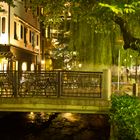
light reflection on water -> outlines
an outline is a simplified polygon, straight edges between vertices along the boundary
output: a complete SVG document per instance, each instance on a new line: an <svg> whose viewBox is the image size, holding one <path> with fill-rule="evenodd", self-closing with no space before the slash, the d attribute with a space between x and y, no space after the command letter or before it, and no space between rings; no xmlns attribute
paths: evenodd
<svg viewBox="0 0 140 140"><path fill-rule="evenodd" d="M80 119L79 115L78 115L71 113L63 113L62 112L61 117L66 119L71 122L74 122L79 120Z"/></svg>
<svg viewBox="0 0 140 140"><path fill-rule="evenodd" d="M48 113L42 112L38 113L34 112L29 112L31 113L27 113L26 118L27 119L29 123L34 123L39 124L40 123L47 122L49 119L50 115L53 115L53 113ZM80 118L81 117L77 114L69 113L60 113L60 117L66 119L68 120L66 121L73 122L78 121Z"/></svg>
<svg viewBox="0 0 140 140"><path fill-rule="evenodd" d="M29 112L31 113L27 113L25 118L26 118L29 123L33 123L38 124L43 123L48 121L49 117L52 113L38 112Z"/></svg>

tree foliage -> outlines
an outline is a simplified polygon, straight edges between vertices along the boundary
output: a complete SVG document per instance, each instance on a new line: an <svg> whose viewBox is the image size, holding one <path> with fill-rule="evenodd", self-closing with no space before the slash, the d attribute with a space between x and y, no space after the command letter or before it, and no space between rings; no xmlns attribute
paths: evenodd
<svg viewBox="0 0 140 140"><path fill-rule="evenodd" d="M13 0L1 0L1 2L5 2L11 5L13 5Z"/></svg>
<svg viewBox="0 0 140 140"><path fill-rule="evenodd" d="M55 23L62 22L60 21L64 19L59 17L62 16L68 16L68 13L72 14L71 15L72 20L76 22L83 20L91 24L95 24L97 25L97 29L100 30L101 26L105 27L105 24L112 24L112 20L115 24L119 25L123 35L124 41L125 42L124 47L125 49L130 48L134 49L139 51L140 46L139 45L140 42L138 38L133 37L127 26L127 22L130 21L133 16L138 16L139 20L140 6L140 1L138 0L122 0L121 2L117 0L67 0L39 0L41 1L32 0L34 7L39 5L43 7L44 8L43 19L46 23L51 22Z"/></svg>
<svg viewBox="0 0 140 140"><path fill-rule="evenodd" d="M59 29L63 28L62 33L63 34L61 39L64 39L60 42L64 43L65 41L69 42L69 46L72 48L76 48L79 52L79 56L81 61L87 64L89 60L91 62L94 64L117 64L118 49L123 45L123 49L131 49L140 52L140 35L137 31L140 27L139 28L140 18L140 0L120 0L122 1L116 0L42 0L36 1L38 0L32 0L33 7L34 11L38 6L43 8L40 19L45 24L43 25L55 27ZM65 33L68 33L70 40L65 39ZM117 46L116 42L121 39L121 43ZM67 19L70 18L70 20Z"/></svg>

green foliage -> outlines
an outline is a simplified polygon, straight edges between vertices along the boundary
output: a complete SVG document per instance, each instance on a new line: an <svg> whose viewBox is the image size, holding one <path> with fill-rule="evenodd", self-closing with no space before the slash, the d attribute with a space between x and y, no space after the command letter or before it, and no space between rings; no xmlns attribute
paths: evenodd
<svg viewBox="0 0 140 140"><path fill-rule="evenodd" d="M1 0L1 2L5 2L11 5L13 5L13 0Z"/></svg>
<svg viewBox="0 0 140 140"><path fill-rule="evenodd" d="M79 51L80 56L80 60L85 62L89 61L95 64L117 64L118 48L116 44L118 38L113 35L116 34L120 34L119 26L114 22L116 16L120 17L132 25L132 20L136 21L137 19L138 26L134 26L130 29L131 33L136 29L133 29L139 26L140 16L140 1L138 0L82 0L32 0L32 6L35 11L38 6L43 8L43 13L41 14L39 19L47 26L51 24L51 28L57 28L58 29L60 25L64 23L63 29L59 29L65 33L65 29L67 24L67 18L70 17L69 23L70 25L69 32L69 36L70 40L69 45L72 49L74 45ZM125 65L124 59L125 55L122 58L121 64ZM127 59L130 63L129 59ZM100 58L99 55L97 55L100 54Z"/></svg>
<svg viewBox="0 0 140 140"><path fill-rule="evenodd" d="M43 0L35 1L37 0L32 0L33 7L35 7L40 6L44 8L44 16L46 16L46 19L51 19L55 21L57 19L63 14L67 12L70 12L72 15L72 19L76 21L77 19L77 18L81 20L84 19L88 19L94 17L95 17L98 19L110 19L110 16L113 16L111 15L115 14L123 16L126 16L126 14L133 14L140 11L140 1L138 0L123 0L120 2L121 1L107 0ZM9 0L5 0L7 1ZM107 16L108 14L109 16ZM102 16L99 16L100 15Z"/></svg>
<svg viewBox="0 0 140 140"><path fill-rule="evenodd" d="M120 140L128 140L126 139L132 140L136 140L140 139L140 100L137 98L133 96L125 95L116 95L114 94L111 99L112 107L111 105L110 114L110 122L114 129L114 133L115 137L116 137Z"/></svg>
<svg viewBox="0 0 140 140"><path fill-rule="evenodd" d="M139 55L140 54L136 51L130 49L126 50L125 51L122 47L120 50L120 65L122 66L131 67L132 65L136 65L135 62L136 64L136 59Z"/></svg>

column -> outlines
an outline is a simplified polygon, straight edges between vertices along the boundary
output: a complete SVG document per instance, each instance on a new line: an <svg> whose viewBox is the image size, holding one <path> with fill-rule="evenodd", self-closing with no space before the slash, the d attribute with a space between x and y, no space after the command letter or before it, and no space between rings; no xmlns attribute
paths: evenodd
<svg viewBox="0 0 140 140"><path fill-rule="evenodd" d="M110 100L111 92L111 70L109 69L104 69L103 72L103 79L102 86L103 84L102 89L102 98L105 99Z"/></svg>

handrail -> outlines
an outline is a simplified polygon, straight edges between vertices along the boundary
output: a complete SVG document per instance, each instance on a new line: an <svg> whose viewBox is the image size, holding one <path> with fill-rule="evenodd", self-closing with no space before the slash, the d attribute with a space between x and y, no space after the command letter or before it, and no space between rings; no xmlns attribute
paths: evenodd
<svg viewBox="0 0 140 140"><path fill-rule="evenodd" d="M58 98L63 97L77 97L96 98L101 98L102 90L102 79L103 73L101 72L97 72L77 71L58 71L55 70L51 71L22 71L0 71L0 96L3 97L54 97Z"/></svg>

